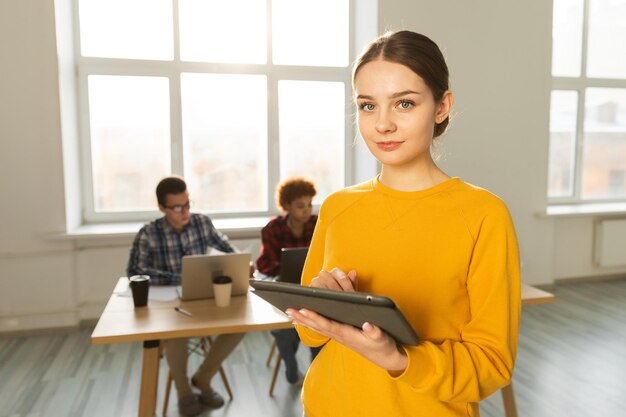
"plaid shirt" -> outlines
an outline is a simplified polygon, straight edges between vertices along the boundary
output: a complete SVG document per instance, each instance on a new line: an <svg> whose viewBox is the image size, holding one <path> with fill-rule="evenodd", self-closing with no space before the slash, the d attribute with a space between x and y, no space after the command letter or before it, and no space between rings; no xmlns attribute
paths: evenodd
<svg viewBox="0 0 626 417"><path fill-rule="evenodd" d="M164 216L143 226L135 237L130 253L127 269L128 276L144 274L150 276L152 284L179 284L183 256L190 255L206 254L208 248L212 247L224 252L234 252L234 248L228 241L227 237L215 229L209 217L201 214L191 214L189 222L183 231L178 232L171 227Z"/></svg>
<svg viewBox="0 0 626 417"><path fill-rule="evenodd" d="M270 276L278 276L280 271L280 257L282 248L304 247L309 247L317 220L317 215L312 215L308 222L304 226L302 236L298 237L294 236L287 224L287 216L280 216L273 219L263 228L261 233L262 239L262 245L259 257L256 262L257 269L264 274Z"/></svg>

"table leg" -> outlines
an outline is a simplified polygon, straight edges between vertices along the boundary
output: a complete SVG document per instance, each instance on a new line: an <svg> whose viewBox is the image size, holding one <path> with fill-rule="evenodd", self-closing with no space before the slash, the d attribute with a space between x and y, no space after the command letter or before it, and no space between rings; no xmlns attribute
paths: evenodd
<svg viewBox="0 0 626 417"><path fill-rule="evenodd" d="M156 403L158 383L159 357L160 350L159 349L160 342L157 340L143 342L143 358L141 384L138 417L152 417L156 410Z"/></svg>
<svg viewBox="0 0 626 417"><path fill-rule="evenodd" d="M506 417L518 417L517 409L515 399L512 383L502 388L501 391L503 401L504 409L504 413Z"/></svg>

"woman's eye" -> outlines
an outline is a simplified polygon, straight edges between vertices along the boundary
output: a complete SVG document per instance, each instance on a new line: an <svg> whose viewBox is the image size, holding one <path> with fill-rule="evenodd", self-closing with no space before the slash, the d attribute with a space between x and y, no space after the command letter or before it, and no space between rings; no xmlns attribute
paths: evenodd
<svg viewBox="0 0 626 417"><path fill-rule="evenodd" d="M399 107L403 109L408 109L412 107L413 105L413 103L409 101L402 101L399 103Z"/></svg>
<svg viewBox="0 0 626 417"><path fill-rule="evenodd" d="M375 107L373 104L369 103L364 103L359 107L363 110L368 111L373 111Z"/></svg>

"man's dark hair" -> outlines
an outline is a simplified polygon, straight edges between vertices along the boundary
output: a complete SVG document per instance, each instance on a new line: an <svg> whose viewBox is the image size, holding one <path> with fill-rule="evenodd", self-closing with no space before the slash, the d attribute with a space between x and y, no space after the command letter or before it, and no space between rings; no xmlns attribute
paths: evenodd
<svg viewBox="0 0 626 417"><path fill-rule="evenodd" d="M158 184L156 188L156 194L158 203L161 207L166 205L166 196L169 194L179 194L185 192L187 188L185 181L181 177L175 176L170 176L162 179Z"/></svg>

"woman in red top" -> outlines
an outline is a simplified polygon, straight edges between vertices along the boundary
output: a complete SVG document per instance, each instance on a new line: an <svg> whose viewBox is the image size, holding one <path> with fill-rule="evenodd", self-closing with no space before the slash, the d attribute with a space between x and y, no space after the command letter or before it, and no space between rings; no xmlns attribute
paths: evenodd
<svg viewBox="0 0 626 417"><path fill-rule="evenodd" d="M312 200L316 193L315 185L310 181L303 178L296 177L287 179L278 185L276 191L276 203L284 214L273 218L262 230L262 247L256 263L258 272L270 278L276 278L280 273L281 248L309 247L317 219L317 215L312 215ZM286 377L289 383L302 386L304 376L298 371L296 355L300 340L295 329L270 331L276 340L277 346L286 366ZM311 348L311 361L315 357L321 348Z"/></svg>
<svg viewBox="0 0 626 417"><path fill-rule="evenodd" d="M259 257L256 262L258 271L269 277L279 276L281 248L309 247L318 215L312 215L312 200L316 193L314 183L302 178L290 178L279 184L276 191L276 203L284 214L273 218L262 230L262 246Z"/></svg>

